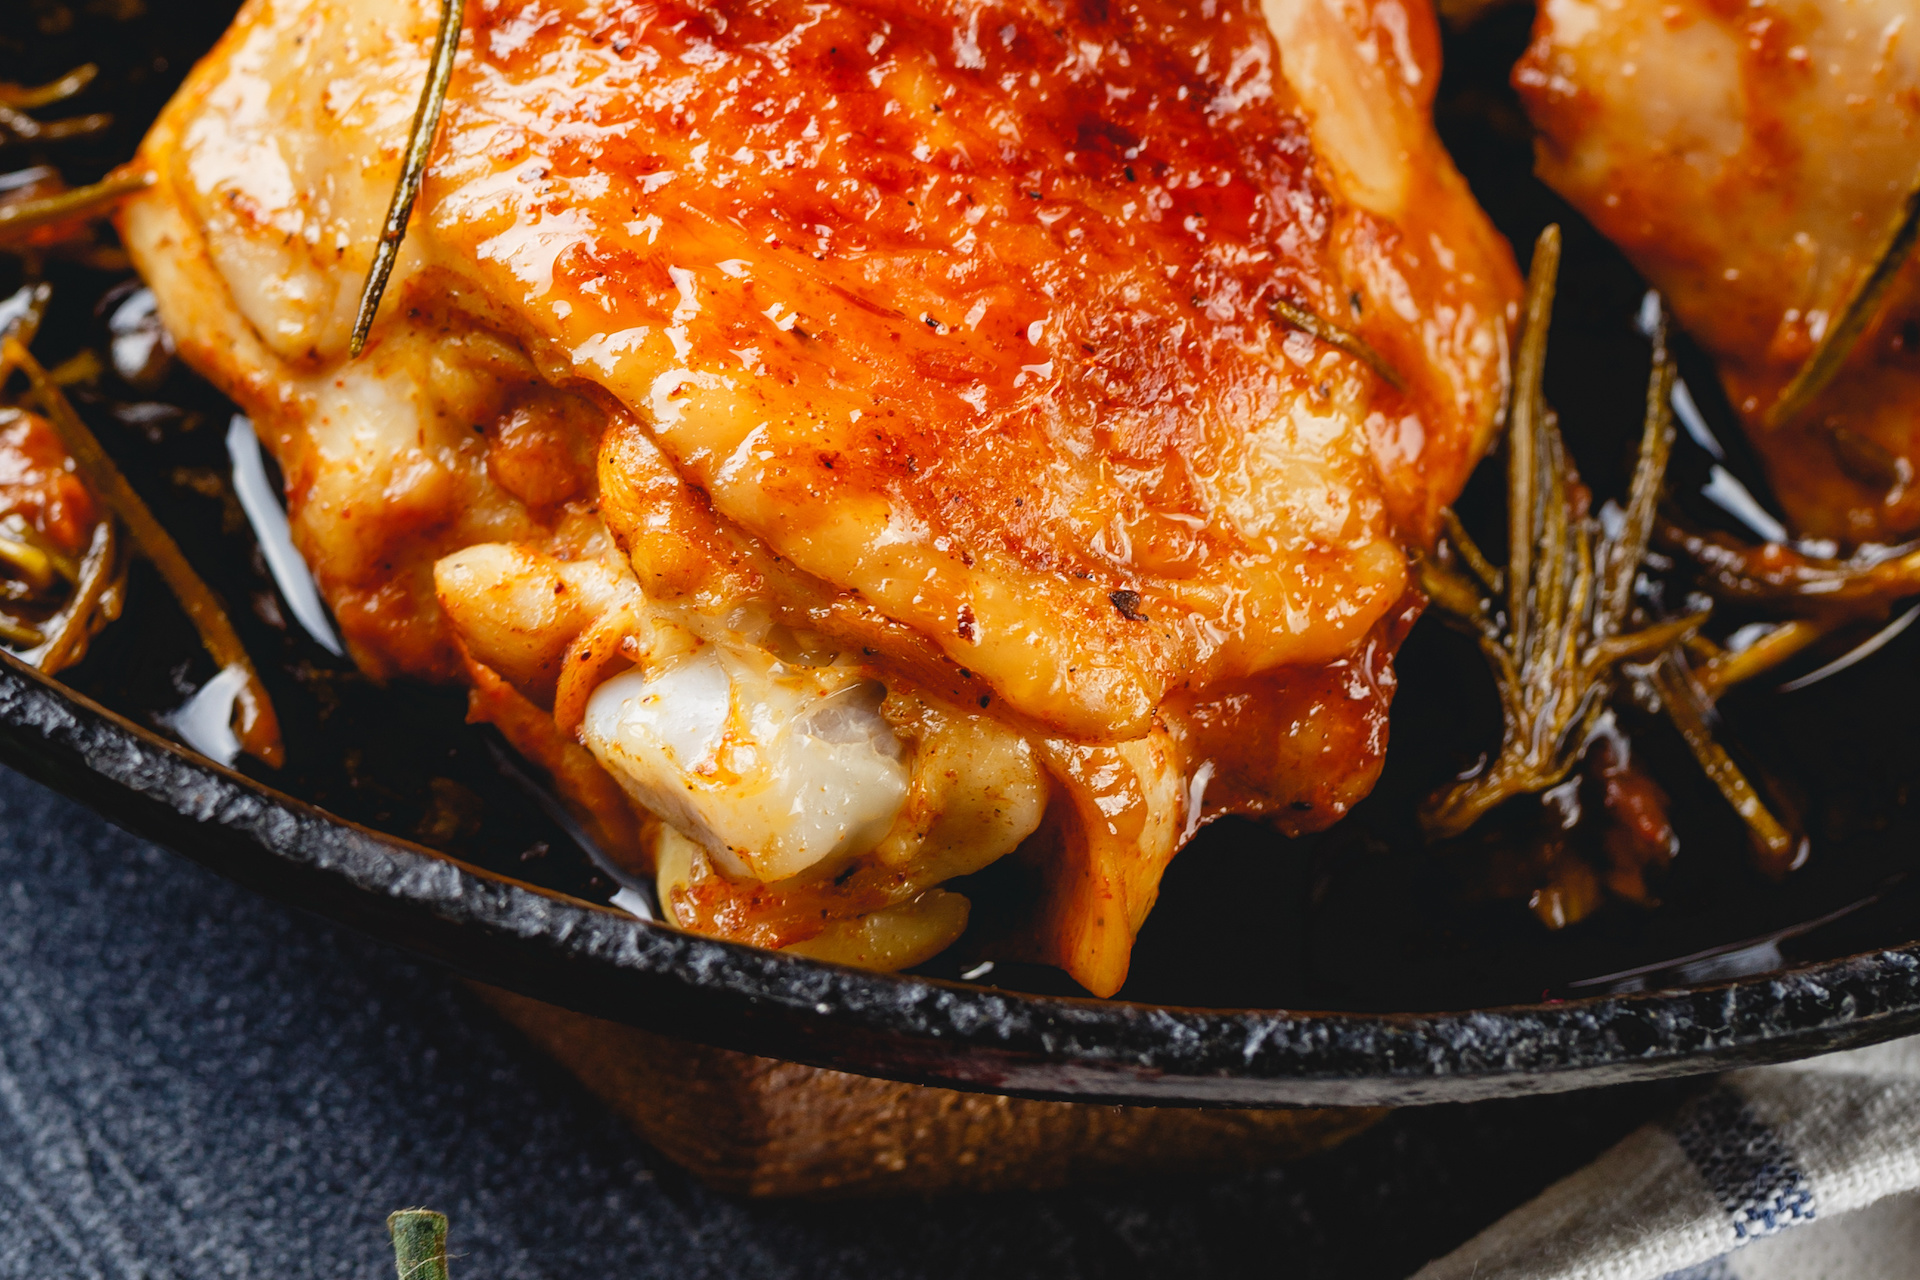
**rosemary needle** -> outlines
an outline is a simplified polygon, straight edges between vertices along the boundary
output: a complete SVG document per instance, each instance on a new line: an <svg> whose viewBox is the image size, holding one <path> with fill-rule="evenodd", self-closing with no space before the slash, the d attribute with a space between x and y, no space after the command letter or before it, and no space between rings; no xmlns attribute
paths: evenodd
<svg viewBox="0 0 1920 1280"><path fill-rule="evenodd" d="M1654 668L1651 679L1665 711L1707 777L1746 824L1757 849L1763 870L1776 877L1801 866L1808 852L1807 840L1778 820L1761 799L1759 793L1712 734L1711 723L1714 712L1711 698L1681 662L1669 651Z"/></svg>
<svg viewBox="0 0 1920 1280"><path fill-rule="evenodd" d="M1720 650L1692 672L1700 688L1709 700L1715 700L1728 689L1772 669L1826 637L1833 629L1833 624L1794 619L1778 625L1739 651Z"/></svg>
<svg viewBox="0 0 1920 1280"><path fill-rule="evenodd" d="M1827 326L1815 349L1767 412L1764 421L1769 430L1792 424L1833 380L1880 309L1880 304L1920 239L1920 174L1916 174L1889 229L1874 265L1853 290L1837 317Z"/></svg>
<svg viewBox="0 0 1920 1280"><path fill-rule="evenodd" d="M1509 563L1507 573L1508 615L1513 632L1513 650L1524 653L1528 637L1528 623L1533 604L1532 561L1543 515L1537 490L1539 438L1553 427L1547 422L1543 385L1546 352L1563 238L1558 225L1549 225L1538 236L1530 266L1521 338L1517 355L1508 432L1508 529Z"/></svg>
<svg viewBox="0 0 1920 1280"><path fill-rule="evenodd" d="M112 125L112 115L98 113L47 122L41 122L25 113L0 104L0 142L51 142L98 133Z"/></svg>
<svg viewBox="0 0 1920 1280"><path fill-rule="evenodd" d="M1404 378L1388 364L1382 355L1357 334L1337 326L1308 310L1282 298L1275 298L1270 301L1270 308L1281 321L1365 363L1395 390L1405 390Z"/></svg>
<svg viewBox="0 0 1920 1280"><path fill-rule="evenodd" d="M0 362L26 372L34 397L89 483L130 531L137 546L155 566L196 627L209 654L221 668L239 667L247 678L236 700L239 713L236 737L247 752L276 769L284 762L284 747L271 701L219 600L191 566L175 542L139 496L35 358L11 336L0 347Z"/></svg>
<svg viewBox="0 0 1920 1280"><path fill-rule="evenodd" d="M92 216L102 213L124 196L151 184L152 174L144 170L121 170L98 183L46 197L0 206L0 245L21 238L44 227L79 217Z"/></svg>
<svg viewBox="0 0 1920 1280"><path fill-rule="evenodd" d="M54 104L76 95L86 88L98 75L98 66L89 62L80 66L46 85L31 87L10 83L0 83L0 106L23 110L30 110Z"/></svg>
<svg viewBox="0 0 1920 1280"><path fill-rule="evenodd" d="M350 345L350 356L357 357L364 349L374 319L402 246L412 210L422 185L449 86L464 16L464 0L442 0L442 15L425 85L412 125L401 171L361 296Z"/></svg>

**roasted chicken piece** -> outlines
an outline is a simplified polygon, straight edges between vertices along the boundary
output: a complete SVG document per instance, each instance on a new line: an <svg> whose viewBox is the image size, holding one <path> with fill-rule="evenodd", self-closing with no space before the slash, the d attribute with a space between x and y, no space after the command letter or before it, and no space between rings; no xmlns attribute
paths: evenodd
<svg viewBox="0 0 1920 1280"><path fill-rule="evenodd" d="M1095 7L944 0L471 2L432 165L365 355L348 359L349 329L422 83L437 12L427 0L251 0L144 144L158 184L126 209L122 230L183 353L245 406L285 470L292 524L357 660L373 674L467 680L474 711L546 768L613 855L653 869L674 922L700 931L882 968L919 962L965 928L967 900L940 885L1018 849L1041 885L1021 950L1111 994L1171 855L1220 813L1265 815L1291 833L1331 824L1371 787L1384 752L1392 654L1415 610L1404 548L1423 543L1491 439L1504 392L1518 273L1429 128L1439 46L1426 0L1121 0Z"/></svg>
<svg viewBox="0 0 1920 1280"><path fill-rule="evenodd" d="M1905 196L1920 173L1920 18L1910 0L1754 0L1733 6L1703 0L1545 0L1538 12L1534 42L1513 77L1536 126L1538 172L1616 243L1669 301L1680 322L1716 359L1728 394L1768 466L1771 483L1799 532L1850 543L1894 540L1920 530L1920 288L1920 265L1908 264L1838 378L1804 412L1776 422L1772 408L1883 247Z"/></svg>
<svg viewBox="0 0 1920 1280"><path fill-rule="evenodd" d="M126 554L112 515L80 478L77 465L49 421L23 408L0 404L0 637L26 661L47 672L54 673L83 659L94 635L120 615L125 593Z"/></svg>

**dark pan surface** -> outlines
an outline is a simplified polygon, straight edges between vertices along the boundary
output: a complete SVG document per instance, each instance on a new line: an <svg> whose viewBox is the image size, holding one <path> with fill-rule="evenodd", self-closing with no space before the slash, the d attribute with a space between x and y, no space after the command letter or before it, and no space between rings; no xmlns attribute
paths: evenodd
<svg viewBox="0 0 1920 1280"><path fill-rule="evenodd" d="M1420 843L1410 818L1418 799L1499 739L1492 690L1470 645L1427 620L1404 650L1388 768L1376 794L1327 835L1293 843L1247 822L1218 823L1175 860L1119 1001L1086 1001L1056 972L1003 964L965 985L997 916L1025 890L1008 868L973 878L977 930L919 975L872 976L644 925L606 906L616 888L502 769L491 733L465 725L458 691L373 685L289 626L227 487L223 435L231 406L182 369L156 391L136 392L107 378L78 396L81 410L234 612L288 728L288 767L237 774L209 765L154 732L213 669L149 570L136 564L128 614L58 686L12 663L0 664L0 758L238 880L533 996L689 1037L878 1075L1040 1095L1204 1103L1417 1102L1558 1089L1786 1057L1920 1029L1920 907L1909 782L1920 775L1920 627L1866 663L1797 695L1745 690L1725 700L1729 736L1766 771L1788 781L1815 845L1809 866L1780 885L1751 870L1739 828L1675 742L1653 732L1637 748L1672 796L1683 849L1652 910L1615 905L1566 930L1547 932L1519 901L1488 896L1471 852L1438 854ZM1523 245L1548 220L1569 231L1548 388L1584 472L1600 494L1620 493L1648 355L1631 322L1645 287L1596 235L1530 176L1527 131L1503 79L1525 40L1526 14L1515 11L1451 40L1438 118L1457 159L1504 232ZM44 156L81 181L126 154L179 75L225 24L219 7L153 0L129 23L99 18L49 32L36 6L0 18L0 77L42 81L89 57L103 64L100 85L74 107L120 113L114 136ZM105 341L96 301L125 278L55 262L56 307L41 343L50 361ZM1706 366L1689 353L1682 372L1725 443L1740 445ZM1498 478L1484 471L1461 507L1471 521L1498 511ZM1681 450L1673 485L1684 499L1705 479L1706 455Z"/></svg>

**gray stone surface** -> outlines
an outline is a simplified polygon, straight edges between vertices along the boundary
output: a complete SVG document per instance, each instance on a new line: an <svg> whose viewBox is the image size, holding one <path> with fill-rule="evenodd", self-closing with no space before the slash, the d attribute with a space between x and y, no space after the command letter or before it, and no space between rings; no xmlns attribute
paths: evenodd
<svg viewBox="0 0 1920 1280"><path fill-rule="evenodd" d="M1586 1159L1687 1086L1663 1085L1403 1113L1338 1152L1247 1177L1065 1193L884 1204L789 1205L741 1203L690 1184L442 973L349 932L256 897L141 841L12 773L0 771L0 1277L370 1277L392 1274L381 1222L391 1208L424 1203L451 1215L455 1276L465 1280L547 1277L868 1277L1403 1276Z"/></svg>

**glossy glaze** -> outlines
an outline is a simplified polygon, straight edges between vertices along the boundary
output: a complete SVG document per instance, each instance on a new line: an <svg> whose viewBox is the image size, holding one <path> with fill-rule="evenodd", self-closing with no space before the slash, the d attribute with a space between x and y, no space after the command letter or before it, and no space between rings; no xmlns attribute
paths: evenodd
<svg viewBox="0 0 1920 1280"><path fill-rule="evenodd" d="M75 464L49 423L36 414L16 409L0 409L0 517L17 518L61 552L74 558L85 552L100 514L99 504L78 477Z"/></svg>
<svg viewBox="0 0 1920 1280"><path fill-rule="evenodd" d="M1166 861L1203 820L1223 812L1279 813L1293 830L1337 819L1377 774L1406 580L1403 544L1423 541L1487 443L1503 389L1515 270L1429 130L1438 45L1425 5L1324 0L1111 6L472 4L438 148L400 267L363 360L343 363L347 325L420 85L432 5L251 3L148 139L161 185L128 212L126 234L186 355L253 412L287 472L295 528L359 660L379 672L469 676L479 714L495 720L610 832L622 825L618 793L586 780L574 733L592 684L618 670L635 627L613 617L550 629L538 648L565 654L557 678L495 679L508 658L444 619L432 564L478 543L629 573L649 605L714 619L744 607L811 646L857 657L889 689L895 730L920 717L1019 737L1044 764L1057 798L1030 847L1053 886L1034 926L1040 952L1096 991L1116 990ZM745 918L849 918L876 902L835 885L731 882L700 928ZM891 908L925 892L950 851L922 830L910 856L857 878ZM1280 300L1359 334L1394 376L1276 320ZM806 942L797 925L763 941Z"/></svg>

